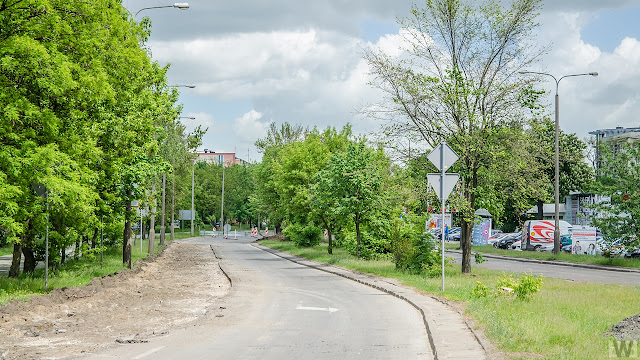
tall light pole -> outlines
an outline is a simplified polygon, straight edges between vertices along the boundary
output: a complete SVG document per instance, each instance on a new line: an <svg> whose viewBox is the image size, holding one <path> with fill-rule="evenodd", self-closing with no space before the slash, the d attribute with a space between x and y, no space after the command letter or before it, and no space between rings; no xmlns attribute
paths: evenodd
<svg viewBox="0 0 640 360"><path fill-rule="evenodd" d="M169 8L171 7L176 8L181 10L185 10L189 9L189 4L187 3L175 3L172 5L156 6L150 7L146 7L139 10L133 15L134 18L142 11L150 9L165 8Z"/></svg>
<svg viewBox="0 0 640 360"><path fill-rule="evenodd" d="M576 74L565 75L559 78L557 78L551 74L542 72L524 71L520 71L521 74L535 74L549 76L554 79L556 84L555 101L555 219L554 242L554 248L553 253L558 255L560 248L560 238L559 215L559 93L558 95L559 82L563 79L569 77L585 76L589 75L594 77L599 76L597 72L582 73Z"/></svg>
<svg viewBox="0 0 640 360"><path fill-rule="evenodd" d="M224 160L224 156L223 154L222 163L222 184L221 203L221 216L220 225L223 230L223 236L224 234L224 225L223 221L224 217L223 218L224 198L224 177L225 179L224 172L225 167Z"/></svg>

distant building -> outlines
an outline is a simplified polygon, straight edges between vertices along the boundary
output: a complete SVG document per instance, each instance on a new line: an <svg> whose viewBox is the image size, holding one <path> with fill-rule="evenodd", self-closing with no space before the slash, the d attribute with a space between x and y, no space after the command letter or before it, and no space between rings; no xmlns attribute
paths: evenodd
<svg viewBox="0 0 640 360"><path fill-rule="evenodd" d="M244 164L247 162L237 157L236 158L236 153L217 153L208 149L204 149L204 151L196 153L197 157L195 161L198 162L206 162L212 164L224 164L225 167L227 167L238 164Z"/></svg>
<svg viewBox="0 0 640 360"><path fill-rule="evenodd" d="M600 145L609 145L614 152L618 152L622 144L631 144L640 142L640 127L630 128L626 128L618 126L614 129L602 129L589 132L589 134L596 136L596 167L599 168L602 166L599 153Z"/></svg>
<svg viewBox="0 0 640 360"><path fill-rule="evenodd" d="M543 220L555 220L555 203L544 203L543 206ZM559 205L559 220L565 220L565 204L561 203ZM526 212L527 215L534 217L538 214L538 208L539 207L535 206Z"/></svg>

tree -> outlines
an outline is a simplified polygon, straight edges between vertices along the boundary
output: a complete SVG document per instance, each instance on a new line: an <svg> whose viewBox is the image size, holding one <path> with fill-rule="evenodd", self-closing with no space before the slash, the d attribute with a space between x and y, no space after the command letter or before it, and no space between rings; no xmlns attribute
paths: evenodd
<svg viewBox="0 0 640 360"><path fill-rule="evenodd" d="M599 176L593 187L593 192L601 197L602 201L594 205L597 215L591 219L593 225L598 227L610 242L617 239L621 239L624 245L631 248L640 246L640 239L638 235L640 231L640 193L637 188L640 181L640 147L634 144L619 144L617 152L606 145L602 145L599 152L600 166L598 170Z"/></svg>
<svg viewBox="0 0 640 360"><path fill-rule="evenodd" d="M584 154L588 146L574 134L567 134L560 130L559 139L559 149L560 195L561 199L573 192L584 192L592 183L594 179L593 169L585 161ZM544 199L552 197L552 185L555 181L555 171L554 154L555 124L549 118L545 118L540 121L532 122L527 132L532 145L528 148L538 162L539 176L543 175L548 182L545 187L549 188L548 195L537 199L538 209L538 219L542 219L542 206Z"/></svg>
<svg viewBox="0 0 640 360"><path fill-rule="evenodd" d="M491 152L496 146L496 137L501 128L523 121L524 115L521 96L526 84L517 72L532 64L543 52L532 43L535 20L541 5L541 0L515 0L507 10L490 0L474 7L470 1L448 0L426 1L424 8L412 7L411 15L400 22L407 45L405 58L395 58L374 49L366 50L365 57L375 78L371 85L386 91L388 102L370 109L370 115L386 118L385 135L392 139L418 135L421 141L432 148L445 139L460 156L456 169L461 175L465 203L462 209L462 272L471 272L471 231L483 179L482 174L488 167Z"/></svg>
<svg viewBox="0 0 640 360"><path fill-rule="evenodd" d="M357 245L357 257L361 258L361 248L362 242L361 225L373 219L374 210L381 205L381 176L376 159L377 154L363 143L350 143L346 152L333 154L326 167L318 176L318 189L319 202L323 204L335 203L335 215L351 220L355 226Z"/></svg>

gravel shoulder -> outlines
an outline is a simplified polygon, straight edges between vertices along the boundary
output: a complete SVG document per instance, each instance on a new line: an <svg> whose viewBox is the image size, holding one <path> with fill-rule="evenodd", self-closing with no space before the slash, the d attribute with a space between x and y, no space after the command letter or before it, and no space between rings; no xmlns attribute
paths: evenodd
<svg viewBox="0 0 640 360"><path fill-rule="evenodd" d="M81 287L57 289L47 295L34 297L29 302L13 302L0 308L0 359L35 359L70 358L118 343L146 342L149 338L164 335L172 329L183 327L202 316L230 291L229 281L218 265L218 261L209 245L189 244L174 242L159 256L145 261L135 270L125 270L93 280L89 285Z"/></svg>

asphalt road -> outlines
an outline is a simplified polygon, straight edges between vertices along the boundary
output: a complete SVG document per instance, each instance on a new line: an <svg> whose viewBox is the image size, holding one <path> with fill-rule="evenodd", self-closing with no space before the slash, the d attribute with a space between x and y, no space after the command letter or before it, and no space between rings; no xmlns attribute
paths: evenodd
<svg viewBox="0 0 640 360"><path fill-rule="evenodd" d="M615 284L633 286L640 286L640 272L623 272L576 267L548 264L542 264L492 258L485 258L486 262L478 264L473 263L472 266L512 272L519 272L537 275L541 274L546 277L558 278L575 281L603 283L606 284ZM451 252L447 252L445 257L453 257L456 264L461 264L462 259L460 253Z"/></svg>
<svg viewBox="0 0 640 360"><path fill-rule="evenodd" d="M403 301L382 292L349 280L296 264L251 246L247 238L237 240L200 237L187 242L211 243L222 260L221 264L233 281L231 293L221 300L216 308L190 327L173 331L165 335L150 339L148 343L113 346L102 353L90 355L91 359L306 359L433 359L422 319L415 309Z"/></svg>

